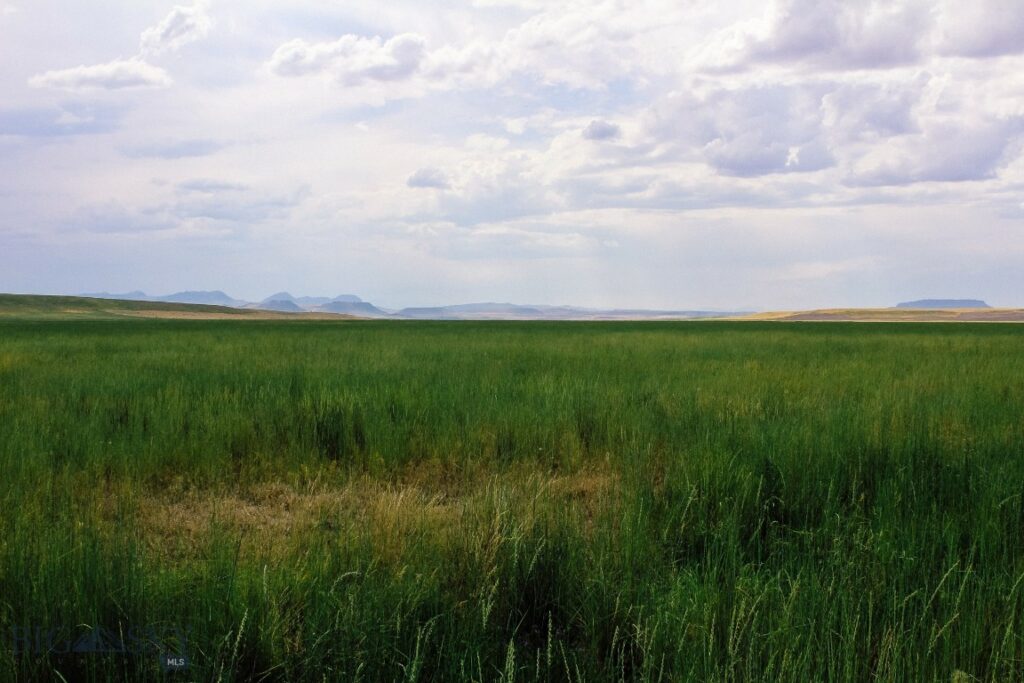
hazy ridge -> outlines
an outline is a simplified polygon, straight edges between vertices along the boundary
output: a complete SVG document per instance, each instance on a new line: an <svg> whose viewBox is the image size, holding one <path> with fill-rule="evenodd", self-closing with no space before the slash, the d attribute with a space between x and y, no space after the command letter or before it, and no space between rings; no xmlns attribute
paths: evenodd
<svg viewBox="0 0 1024 683"><path fill-rule="evenodd" d="M81 296L101 299L202 304L288 313L328 313L373 318L435 320L594 320L682 319L729 317L746 313L742 311L668 310L636 309L598 309L573 306L527 305L508 303L485 302L427 307L409 307L396 310L381 308L352 294L343 294L333 297L309 296L295 296L285 291L274 293L257 303L236 299L220 290L210 291L186 291L160 296L151 296L141 291L122 293L88 293Z"/></svg>

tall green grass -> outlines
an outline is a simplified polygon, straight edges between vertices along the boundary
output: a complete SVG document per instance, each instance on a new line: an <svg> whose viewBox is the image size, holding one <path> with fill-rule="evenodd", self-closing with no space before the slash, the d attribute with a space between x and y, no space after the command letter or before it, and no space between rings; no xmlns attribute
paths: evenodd
<svg viewBox="0 0 1024 683"><path fill-rule="evenodd" d="M188 629L189 670L165 676L201 680L447 680L592 681L1020 680L1024 665L1024 326L988 325L681 323L506 323L94 321L0 321L0 665L5 679L128 680L163 678L155 653L12 652L11 633L27 627Z"/></svg>

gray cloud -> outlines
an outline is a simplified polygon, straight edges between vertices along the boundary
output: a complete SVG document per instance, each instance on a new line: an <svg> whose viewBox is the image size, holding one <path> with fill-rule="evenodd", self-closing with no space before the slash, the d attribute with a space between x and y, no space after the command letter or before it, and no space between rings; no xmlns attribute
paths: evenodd
<svg viewBox="0 0 1024 683"><path fill-rule="evenodd" d="M825 144L819 140L811 140L799 145L789 145L779 142L769 142L756 134L750 135L740 135L726 139L719 138L706 145L704 152L710 165L725 176L752 177L775 173L789 173L818 171L834 165L834 158Z"/></svg>
<svg viewBox="0 0 1024 683"><path fill-rule="evenodd" d="M185 139L185 140L157 142L127 149L124 153L129 157L138 158L151 158L174 159L189 158L209 156L226 147L225 143L208 139Z"/></svg>
<svg viewBox="0 0 1024 683"><path fill-rule="evenodd" d="M666 100L648 123L651 134L676 149L675 156L689 157L696 155L721 174L729 176L750 177L779 173L811 172L827 168L835 163L825 132L821 102L825 89L821 86L788 86L778 85L730 90L716 90L701 98L685 94Z"/></svg>
<svg viewBox="0 0 1024 683"><path fill-rule="evenodd" d="M605 140L614 139L620 136L621 132L621 128L617 125L603 120L593 120L582 130L582 135L585 139L594 140Z"/></svg>
<svg viewBox="0 0 1024 683"><path fill-rule="evenodd" d="M228 190L221 189L225 184L188 181L177 186L182 193L168 202L133 207L116 200L84 206L75 211L65 222L66 227L87 232L129 234L178 229L190 221L214 222L234 229L243 228L270 220L286 218L308 195L309 189L303 186L290 193L269 195L240 186L233 186Z"/></svg>
<svg viewBox="0 0 1024 683"><path fill-rule="evenodd" d="M415 235L422 247L433 254L447 259L460 260L499 259L510 258L532 260L584 255L599 250L602 244L595 236L540 221L518 221L513 224L494 224L467 226L451 223L407 224L404 230Z"/></svg>
<svg viewBox="0 0 1024 683"><path fill-rule="evenodd" d="M441 169L431 168L421 168L410 175L406 182L407 186L413 188L423 188L446 189L450 186L448 178Z"/></svg>
<svg viewBox="0 0 1024 683"><path fill-rule="evenodd" d="M812 65L836 69L874 69L914 63L921 58L920 44L930 29L931 14L927 5L915 2L894 3L887 0L776 0L765 35L747 35L738 61L728 66L748 66L763 62L791 63L802 62Z"/></svg>
<svg viewBox="0 0 1024 683"><path fill-rule="evenodd" d="M187 195L164 209L168 214L180 219L204 219L249 225L276 218L284 218L305 199L309 192L309 187L304 187L287 194L268 196L255 190L226 193L222 192L210 192Z"/></svg>
<svg viewBox="0 0 1024 683"><path fill-rule="evenodd" d="M166 230L175 227L176 222L163 211L159 209L134 209L116 201L105 202L79 208L66 223L69 228L97 233L113 233L124 234Z"/></svg>
<svg viewBox="0 0 1024 683"><path fill-rule="evenodd" d="M91 105L69 103L55 108L33 108L0 110L0 135L42 138L52 138L78 135L106 133L115 130L119 122L121 114L120 109Z"/></svg>
<svg viewBox="0 0 1024 683"><path fill-rule="evenodd" d="M439 217L463 226L489 222L498 222L528 216L544 215L556 207L545 189L524 184L492 188L486 191L460 196L446 196L441 203Z"/></svg>
<svg viewBox="0 0 1024 683"><path fill-rule="evenodd" d="M968 125L945 122L934 125L921 134L907 137L893 151L893 155L876 162L868 159L847 178L847 183L854 186L904 185L919 182L957 182L983 180L995 177L998 169L1010 161L1019 152L1024 125L1024 118L985 121Z"/></svg>
<svg viewBox="0 0 1024 683"><path fill-rule="evenodd" d="M184 192L193 192L207 194L213 194L241 192L249 189L246 185L222 181L205 179L196 179L179 183L178 182L177 189Z"/></svg>
<svg viewBox="0 0 1024 683"><path fill-rule="evenodd" d="M878 139L918 132L919 128L914 109L923 96L923 90L929 80L928 75L921 75L907 83L897 85L843 84L823 96L822 101L826 122L833 132L845 141Z"/></svg>

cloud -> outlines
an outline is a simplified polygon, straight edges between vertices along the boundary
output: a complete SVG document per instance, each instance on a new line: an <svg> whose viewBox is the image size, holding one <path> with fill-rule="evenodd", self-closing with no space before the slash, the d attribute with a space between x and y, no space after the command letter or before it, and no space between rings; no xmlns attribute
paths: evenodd
<svg viewBox="0 0 1024 683"><path fill-rule="evenodd" d="M467 179L464 187L457 192L448 192L442 196L437 214L444 219L463 226L491 222L497 222L527 216L543 215L555 209L557 203L553 192L530 178L519 173L513 168L509 168L499 176L491 178L473 177Z"/></svg>
<svg viewBox="0 0 1024 683"><path fill-rule="evenodd" d="M116 129L121 113L118 109L73 103L67 103L59 107L47 108L32 108L0 110L0 136L4 135L37 138L53 138L87 134L107 133Z"/></svg>
<svg viewBox="0 0 1024 683"><path fill-rule="evenodd" d="M980 58L1024 53L1024 12L1019 0L974 0L968 3L946 1L942 16L939 49L943 54L966 56Z"/></svg>
<svg viewBox="0 0 1024 683"><path fill-rule="evenodd" d="M31 77L28 83L33 87L78 91L158 88L170 86L173 81L165 70L148 62L144 58L175 50L206 35L212 23L205 11L205 2L199 2L190 7L176 6L161 23L142 32L140 39L140 53L130 59L119 58L107 63L48 71Z"/></svg>
<svg viewBox="0 0 1024 683"><path fill-rule="evenodd" d="M562 226L547 224L535 221L514 221L499 223L490 223L468 226L447 222L436 222L404 226L406 235L414 237L424 249L444 258L458 260L494 260L510 258L527 260L577 256L598 251L603 244L593 236L584 234L577 230L567 230Z"/></svg>
<svg viewBox="0 0 1024 683"><path fill-rule="evenodd" d="M53 70L31 77L28 82L32 87L58 89L71 91L110 90L167 87L171 82L169 75L162 69L136 58L130 59L119 59L103 64L88 66L83 65L65 69Z"/></svg>
<svg viewBox="0 0 1024 683"><path fill-rule="evenodd" d="M328 74L344 85L357 85L372 82L410 82L420 86L419 92L386 92L382 96L390 98L424 94L431 91L493 86L519 77L536 85L603 91L622 79L644 73L647 63L659 61L647 53L660 51L663 45L677 44L669 37L650 48L650 31L682 22L687 14L674 4L660 0L639 0L635 3L613 2L528 3L535 7L526 20L501 33L501 37L488 39L467 31L462 40L436 43L430 48L426 37L419 33L398 33L387 40L348 33L331 42L312 42L297 38L279 46L267 64L276 75L289 77Z"/></svg>
<svg viewBox="0 0 1024 683"><path fill-rule="evenodd" d="M186 191L166 202L157 202L136 206L127 205L121 201L110 201L90 204L77 209L65 223L68 227L89 232L127 234L162 231L187 231L198 226L216 225L229 230L244 228L271 220L284 218L308 196L308 188L302 187L287 193L269 193L238 186L228 191L214 190L214 184L206 184L210 191L189 191L181 185L191 185L187 182L179 185L177 189ZM203 187L203 181L191 181L194 188Z"/></svg>
<svg viewBox="0 0 1024 683"><path fill-rule="evenodd" d="M141 210L128 207L117 200L85 206L77 210L67 222L68 227L95 233L109 233L124 234L168 230L175 227L175 222L160 209L145 209Z"/></svg>
<svg viewBox="0 0 1024 683"><path fill-rule="evenodd" d="M191 6L175 6L169 14L157 25L143 31L140 38L140 52L144 55L158 55L168 51L178 50L185 45L203 38L207 35L213 23L206 10L206 2L198 2Z"/></svg>
<svg viewBox="0 0 1024 683"><path fill-rule="evenodd" d="M483 7L487 8L494 7L514 7L522 9L528 9L533 10L545 8L545 0L472 0L473 7Z"/></svg>
<svg viewBox="0 0 1024 683"><path fill-rule="evenodd" d="M180 221L192 221L197 220L222 222L245 227L271 220L287 218L293 209L301 204L311 192L309 186L302 186L287 192L276 192L232 184L213 181L187 181L177 187L186 190L183 194L160 209L168 215Z"/></svg>
<svg viewBox="0 0 1024 683"><path fill-rule="evenodd" d="M931 123L921 134L890 141L883 147L877 148L860 160L847 182L855 186L903 185L920 182L957 182L983 180L994 178L999 168L1008 163L1019 149L1024 128L1024 117L1001 120L988 120L970 123L943 121Z"/></svg>
<svg viewBox="0 0 1024 683"><path fill-rule="evenodd" d="M424 188L447 189L450 185L448 178L441 170L434 168L421 168L416 171L408 178L406 183L408 187L415 188Z"/></svg>
<svg viewBox="0 0 1024 683"><path fill-rule="evenodd" d="M778 173L793 173L817 171L833 165L834 159L823 123L822 99L825 89L821 86L772 85L732 89L715 89L700 96L690 93L676 93L659 103L647 124L648 132L660 143L654 147L663 155L686 158L700 158L724 176L752 177Z"/></svg>
<svg viewBox="0 0 1024 683"><path fill-rule="evenodd" d="M888 0L776 0L769 8L765 18L754 26L730 27L704 49L702 60L709 66L728 69L753 67L761 63L797 64L834 69L876 69L915 63L922 57L921 44L928 34L932 17L927 5L920 2L892 2Z"/></svg>
<svg viewBox="0 0 1024 683"><path fill-rule="evenodd" d="M181 140L152 143L132 148L125 151L126 155L133 158L150 158L173 159L192 158L209 156L226 147L224 143L215 140L203 139L187 139Z"/></svg>
<svg viewBox="0 0 1024 683"><path fill-rule="evenodd" d="M914 108L921 102L930 79L925 73L913 80L897 84L852 83L839 85L821 98L825 124L844 141L880 139L917 132L918 124Z"/></svg>
<svg viewBox="0 0 1024 683"><path fill-rule="evenodd" d="M114 243L167 246L138 256L143 275L173 261L176 279L198 273L198 249L173 251L174 240L217 234L234 258L209 268L257 281L268 267L286 277L336 279L338 266L391 292L397 304L422 281L450 283L452 297L472 296L477 280L498 283L511 299L540 291L543 296L627 296L599 286L625 281L640 302L661 292L701 295L688 281L726 282L737 306L752 292L774 299L782 277L815 276L834 283L846 276L827 264L891 251L886 236L911 232L927 248L939 218L954 232L984 230L1001 255L1024 244L1012 229L1022 216L1024 83L1015 0L849 0L719 3L708 0L572 0L562 3L496 0L482 11L471 4L266 2L169 0L140 23L129 23L161 3L88 9L63 0L68 26L78 26L79 42L55 53L46 13L18 0L22 13L0 24L11 57L0 68L10 88L0 108L0 227L36 235L57 231L75 206L115 197L122 205L94 208L81 225L113 235L70 230L51 242L106 245L113 273L126 262ZM78 73L58 78L44 70L110 61L161 70L156 82L196 86L125 97L146 84ZM31 91L24 79L37 72L37 85L89 92L87 96ZM694 231L728 219L737 238L722 247L716 230ZM879 287L879 278L905 269L886 267L855 284ZM0 248L0 270L22 267L17 258ZM85 255L74 255L64 276L81 275ZM931 267L932 260L907 247L898 255ZM787 230L803 220L806 236L786 241ZM297 199L291 190L305 182L310 194ZM743 248L751 230L761 235L752 248ZM44 248L32 264L46 273ZM432 241L413 231L437 228ZM794 279L792 292L809 291ZM390 275L373 280L372 268Z"/></svg>
<svg viewBox="0 0 1024 683"><path fill-rule="evenodd" d="M378 37L366 38L351 34L345 35L336 41L323 43L309 43L300 39L290 41L276 49L268 64L273 72L282 76L299 76L327 72L344 85L356 85L369 81L398 81L410 78L419 70L426 54L425 39L417 34L407 33L395 36L385 41Z"/></svg>
<svg viewBox="0 0 1024 683"><path fill-rule="evenodd" d="M177 190L184 192L193 192L205 194L216 194L228 192L229 193L246 191L249 188L243 184L215 180L203 179L194 179L196 180L185 181L177 184Z"/></svg>
<svg viewBox="0 0 1024 683"><path fill-rule="evenodd" d="M285 218L295 206L301 202L305 195L305 190L288 195L266 196L250 193L239 196L220 193L207 193L195 198L190 197L165 208L167 214L181 220L192 219L203 219L241 224L246 226L266 221L275 218Z"/></svg>
<svg viewBox="0 0 1024 683"><path fill-rule="evenodd" d="M582 135L585 139L598 141L617 138L621 133L621 128L616 124L601 120L593 120L582 130Z"/></svg>

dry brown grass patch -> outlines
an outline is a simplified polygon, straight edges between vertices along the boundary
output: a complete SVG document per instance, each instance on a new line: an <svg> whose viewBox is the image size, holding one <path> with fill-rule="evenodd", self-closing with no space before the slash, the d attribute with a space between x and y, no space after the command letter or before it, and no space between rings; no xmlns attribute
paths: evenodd
<svg viewBox="0 0 1024 683"><path fill-rule="evenodd" d="M500 498L508 513L525 526L535 523L540 516L575 514L587 526L603 508L611 504L618 479L608 471L590 470L558 475L520 472L456 481L447 470L439 480L430 480L428 469L417 468L406 477L390 483L364 476L333 485L315 483L303 488L282 482L268 482L233 491L189 490L174 496L141 496L137 512L144 544L166 558L185 558L202 553L217 528L241 539L242 553L281 556L301 547L314 533L343 534L369 541L381 562L398 564L411 543L429 543L445 549L461 543L465 530L492 514L496 498Z"/></svg>

